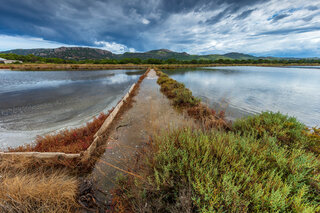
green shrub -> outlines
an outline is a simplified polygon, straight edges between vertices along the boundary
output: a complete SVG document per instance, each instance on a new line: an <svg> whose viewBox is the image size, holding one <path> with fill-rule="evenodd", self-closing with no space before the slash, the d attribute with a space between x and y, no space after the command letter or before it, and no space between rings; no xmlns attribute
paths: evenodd
<svg viewBox="0 0 320 213"><path fill-rule="evenodd" d="M192 93L189 89L183 88L179 88L175 89L171 92L174 94L173 103L176 106L185 106L192 107L197 105L200 103L200 99L196 98L192 95Z"/></svg>
<svg viewBox="0 0 320 213"><path fill-rule="evenodd" d="M161 85L171 79L167 77L159 77L157 81L158 84Z"/></svg>
<svg viewBox="0 0 320 213"><path fill-rule="evenodd" d="M305 133L308 138L309 141L308 145L308 150L312 151L313 152L317 155L319 156L320 154L320 128L319 128L313 127L315 128L309 129Z"/></svg>
<svg viewBox="0 0 320 213"><path fill-rule="evenodd" d="M185 88L185 85L176 81L176 80L172 79L166 74L158 70L157 74L159 77L157 81L157 83L161 86L160 90L170 99L173 99L173 104L177 107L192 107L197 105L201 102L200 101L199 99L194 97L189 89Z"/></svg>
<svg viewBox="0 0 320 213"><path fill-rule="evenodd" d="M254 135L257 139L267 136L275 137L280 145L287 146L291 148L302 148L307 146L308 140L305 134L306 126L298 121L293 117L289 117L280 113L267 112L263 112L263 113L236 121L233 125L233 130L242 134L243 135Z"/></svg>
<svg viewBox="0 0 320 213"><path fill-rule="evenodd" d="M145 182L135 178L131 186L122 182L121 188L125 185L125 193L120 198L128 202L126 195L130 195L129 206L135 210L142 209L146 212L164 212L181 211L181 201L192 204L188 211L197 212L315 212L320 211L320 181L319 168L320 164L313 154L300 149L288 149L280 145L275 137L269 137L265 136L259 139L253 136L243 136L232 132L228 133L214 130L209 132L195 131L188 129L183 129L164 133L155 139L153 146L153 154L148 156L145 160L144 168L149 170L149 173L144 172Z"/></svg>
<svg viewBox="0 0 320 213"><path fill-rule="evenodd" d="M171 98L175 98L176 97L176 93L173 91L176 89L181 89L181 91L185 89L185 88L184 84L179 83L176 81L172 79L170 79L162 84L161 85L161 92L163 92L167 97L171 99Z"/></svg>

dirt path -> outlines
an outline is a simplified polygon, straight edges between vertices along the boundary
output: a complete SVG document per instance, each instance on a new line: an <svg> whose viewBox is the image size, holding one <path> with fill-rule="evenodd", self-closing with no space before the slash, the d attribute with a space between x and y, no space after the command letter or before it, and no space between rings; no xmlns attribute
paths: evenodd
<svg viewBox="0 0 320 213"><path fill-rule="evenodd" d="M99 200L104 200L108 204L111 196L109 192L113 187L118 173L126 173L119 170L129 171L134 163L134 157L139 149L149 142L150 137L159 131L170 128L174 128L183 125L193 125L192 121L185 118L172 107L169 101L160 91L160 87L156 82L158 78L154 70L151 70L141 84L137 95L133 98L134 102L132 107L126 111L116 123L109 133L104 154L101 157L97 163L91 175L96 189L99 189L99 195L96 195Z"/></svg>

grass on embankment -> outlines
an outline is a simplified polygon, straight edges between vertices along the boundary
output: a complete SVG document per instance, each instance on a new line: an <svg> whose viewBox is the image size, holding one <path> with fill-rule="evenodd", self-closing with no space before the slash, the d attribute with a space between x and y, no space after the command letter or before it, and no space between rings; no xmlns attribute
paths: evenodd
<svg viewBox="0 0 320 213"><path fill-rule="evenodd" d="M206 131L187 128L164 133L155 138L148 151L143 157L137 169L137 174L141 176L143 180L131 176L119 178L115 199L116 205L119 209L137 212L316 212L320 211L320 195L319 152L315 153L310 151L310 147L320 147L320 140L310 137L305 131L305 126L294 119L277 113L265 113L236 122L232 131L221 131L214 129Z"/></svg>
<svg viewBox="0 0 320 213"><path fill-rule="evenodd" d="M74 212L79 206L77 203L79 181L68 170L61 168L57 168L50 162L45 163L33 159L20 156L21 157L4 158L0 160L0 212L18 212L31 213L54 212L58 213L69 212Z"/></svg>

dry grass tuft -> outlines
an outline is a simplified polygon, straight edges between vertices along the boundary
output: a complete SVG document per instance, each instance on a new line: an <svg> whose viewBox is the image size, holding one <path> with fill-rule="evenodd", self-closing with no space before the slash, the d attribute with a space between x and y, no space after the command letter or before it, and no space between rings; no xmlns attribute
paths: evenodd
<svg viewBox="0 0 320 213"><path fill-rule="evenodd" d="M77 205L76 201L77 187L77 181L75 178L69 177L67 173L62 171L47 175L45 173L25 174L17 174L13 176L5 174L0 179L0 211L3 212L71 212Z"/></svg>
<svg viewBox="0 0 320 213"><path fill-rule="evenodd" d="M0 160L0 212L72 212L78 207L77 200L78 181L76 177L71 175L71 172L65 168L58 168L54 166L53 162L47 162L24 157L7 157Z"/></svg>

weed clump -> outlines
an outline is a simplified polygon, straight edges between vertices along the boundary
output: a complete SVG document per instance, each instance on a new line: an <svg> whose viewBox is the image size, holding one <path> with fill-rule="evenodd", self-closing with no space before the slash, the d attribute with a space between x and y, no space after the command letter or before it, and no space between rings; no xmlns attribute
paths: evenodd
<svg viewBox="0 0 320 213"><path fill-rule="evenodd" d="M280 113L268 112L262 112L261 114L243 119L237 120L233 125L233 131L234 131L246 136L251 135L258 139L266 137L272 137L276 139L278 145L287 147L289 149L300 149L313 150L314 152L319 154L320 148L320 142L319 129L313 128L313 130L309 130L305 125L300 122L296 120L296 118L287 116Z"/></svg>

